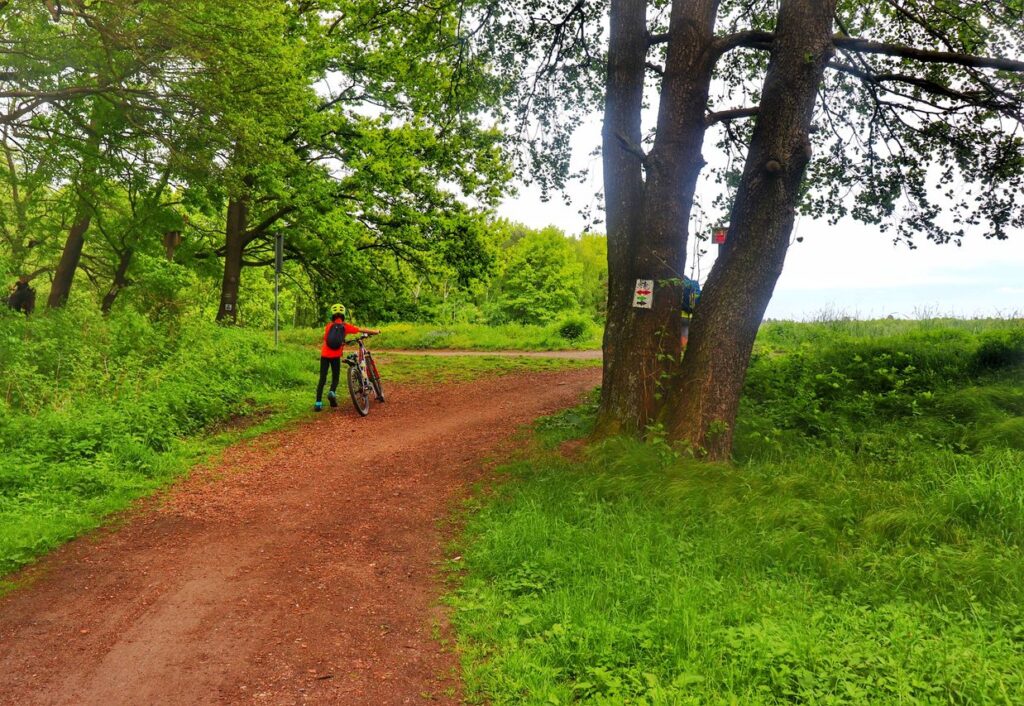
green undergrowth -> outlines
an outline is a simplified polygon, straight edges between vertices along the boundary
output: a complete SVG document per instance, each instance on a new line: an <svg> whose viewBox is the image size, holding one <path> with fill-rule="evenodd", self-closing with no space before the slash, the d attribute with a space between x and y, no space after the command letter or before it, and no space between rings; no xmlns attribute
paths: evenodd
<svg viewBox="0 0 1024 706"><path fill-rule="evenodd" d="M593 404L548 419L538 424L539 451L503 469L505 482L467 507L465 532L453 549L451 601L470 700L498 704L1024 704L1024 336L1018 322L977 331L925 326L890 333L845 331L818 338L812 324L795 325L794 342L762 335L741 413L736 464L707 464L686 456L655 433L645 442L618 438L589 446L575 462L557 451L558 442L588 434Z"/></svg>
<svg viewBox="0 0 1024 706"><path fill-rule="evenodd" d="M286 340L274 351L272 333L224 327L205 322L174 321L158 323L128 312L105 319L83 308L25 318L0 314L0 570L1 577L70 538L99 525L105 517L128 506L131 501L167 485L225 445L310 415L318 365L318 331L306 332L306 340ZM571 367L575 361L517 360L482 358L431 358L390 355L380 362L383 383L464 381L484 375Z"/></svg>

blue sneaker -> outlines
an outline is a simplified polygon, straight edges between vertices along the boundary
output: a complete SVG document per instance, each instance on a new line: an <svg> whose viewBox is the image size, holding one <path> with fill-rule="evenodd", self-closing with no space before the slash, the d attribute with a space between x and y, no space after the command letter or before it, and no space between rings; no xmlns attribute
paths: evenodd
<svg viewBox="0 0 1024 706"><path fill-rule="evenodd" d="M323 405L322 401L316 401L314 405L314 410L315 412L319 412L323 410Z"/></svg>
<svg viewBox="0 0 1024 706"><path fill-rule="evenodd" d="M329 390L327 394L328 401L331 407L337 408L338 404L337 397L335 391Z"/></svg>

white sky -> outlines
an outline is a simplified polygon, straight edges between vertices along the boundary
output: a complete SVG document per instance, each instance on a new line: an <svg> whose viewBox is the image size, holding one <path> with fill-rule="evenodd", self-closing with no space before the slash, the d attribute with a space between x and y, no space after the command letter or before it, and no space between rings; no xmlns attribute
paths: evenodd
<svg viewBox="0 0 1024 706"><path fill-rule="evenodd" d="M809 319L823 312L865 318L889 316L906 317L949 315L958 316L1024 316L1024 232L1004 241L987 240L980 234L965 239L961 247L952 244L940 245L922 240L915 251L904 245L894 245L890 236L870 227L848 220L832 227L825 222L800 218L793 235L803 237L803 242L793 244L766 316L770 318ZM600 138L600 122L596 117L578 130L574 140L574 168L589 166L588 183L571 186L569 193L573 203L567 207L558 195L545 204L536 188L520 187L519 196L507 199L497 213L501 216L537 228L553 224L570 234L579 233L586 225L578 210L588 205L597 214L598 198L594 196L601 186L601 159L588 156ZM701 282L710 270L715 246L709 246L710 254L701 260Z"/></svg>

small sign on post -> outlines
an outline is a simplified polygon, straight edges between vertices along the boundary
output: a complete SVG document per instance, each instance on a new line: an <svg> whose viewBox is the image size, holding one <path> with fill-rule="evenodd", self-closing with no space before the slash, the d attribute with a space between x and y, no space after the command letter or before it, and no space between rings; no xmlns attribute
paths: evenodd
<svg viewBox="0 0 1024 706"><path fill-rule="evenodd" d="M654 280L637 279L634 295L633 307L651 309L653 302L653 292Z"/></svg>
<svg viewBox="0 0 1024 706"><path fill-rule="evenodd" d="M275 237L275 260L274 283L274 344L276 349L279 344L279 279L283 266L283 234L277 234Z"/></svg>

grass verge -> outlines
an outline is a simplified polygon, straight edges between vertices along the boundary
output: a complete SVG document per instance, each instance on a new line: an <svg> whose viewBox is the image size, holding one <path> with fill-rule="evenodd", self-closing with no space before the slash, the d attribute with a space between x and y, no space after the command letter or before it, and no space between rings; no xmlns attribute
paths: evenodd
<svg viewBox="0 0 1024 706"><path fill-rule="evenodd" d="M572 461L547 447L586 434L592 412L584 407L545 421L538 427L542 445L531 457L507 466L497 492L474 499L451 569L455 583L450 596L470 700L498 704L895 704L1022 704L1024 691L1024 370L1024 340L1012 326L977 335L942 329L901 331L887 337L848 335L834 344L803 345L814 332L800 331L796 345L772 344L753 365L737 437L742 446L737 464L716 466L685 457L656 435L644 442L616 438L587 449L582 460Z"/></svg>
<svg viewBox="0 0 1024 706"><path fill-rule="evenodd" d="M532 351L586 349L597 349L601 347L602 328L581 316L545 325L514 325L490 326L479 324L461 324L447 325L408 323L385 324L381 328L382 334L377 346L398 349L526 350Z"/></svg>

